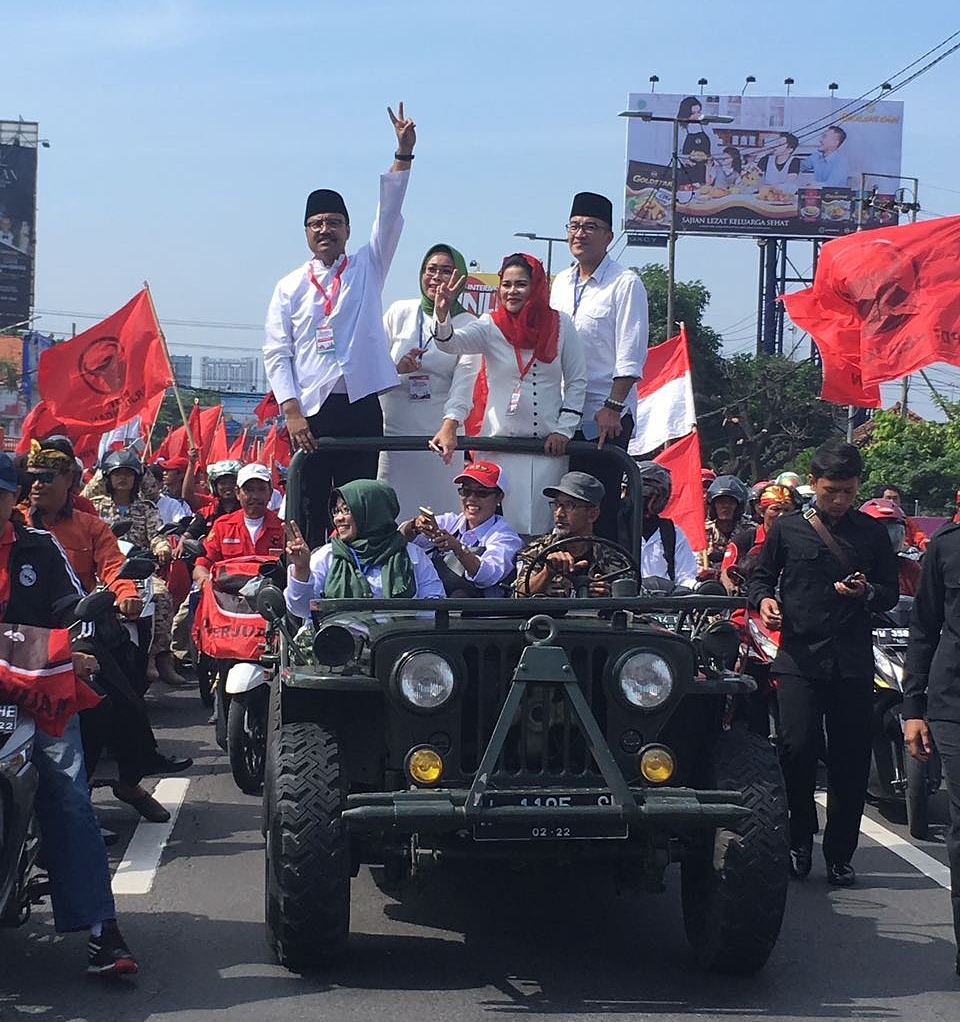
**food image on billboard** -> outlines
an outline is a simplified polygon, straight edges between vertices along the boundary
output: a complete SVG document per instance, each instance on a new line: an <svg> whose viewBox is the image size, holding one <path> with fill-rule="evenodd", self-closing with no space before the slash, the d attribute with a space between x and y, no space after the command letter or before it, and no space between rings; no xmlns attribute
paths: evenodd
<svg viewBox="0 0 960 1022"><path fill-rule="evenodd" d="M648 93L629 95L628 110L652 114L653 122L632 116L628 122L624 230L648 233L669 232L675 172L676 176L676 231L683 233L758 236L835 237L863 228L896 225L898 218L893 206L901 170L902 102L801 97L699 96ZM731 118L730 123L709 123L711 117ZM861 184L869 202L860 203ZM677 163L673 166L674 140Z"/></svg>

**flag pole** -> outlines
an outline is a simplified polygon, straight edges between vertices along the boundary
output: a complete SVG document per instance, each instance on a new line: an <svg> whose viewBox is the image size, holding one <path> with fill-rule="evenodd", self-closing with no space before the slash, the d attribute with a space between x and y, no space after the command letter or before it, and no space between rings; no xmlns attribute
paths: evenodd
<svg viewBox="0 0 960 1022"><path fill-rule="evenodd" d="M144 280L143 287L147 294L155 321L162 348L170 373L172 383L171 384L186 433L191 449L196 449L196 442L192 432L177 383L165 336L159 320L148 282Z"/></svg>

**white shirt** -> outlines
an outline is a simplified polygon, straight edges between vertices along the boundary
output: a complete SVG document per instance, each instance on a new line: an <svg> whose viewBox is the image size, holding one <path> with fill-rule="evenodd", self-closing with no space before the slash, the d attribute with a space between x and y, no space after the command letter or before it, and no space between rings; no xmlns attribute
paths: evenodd
<svg viewBox="0 0 960 1022"><path fill-rule="evenodd" d="M315 258L281 279L275 288L266 317L263 351L266 376L278 403L297 397L305 417L315 414L333 391L345 389L351 402L398 385L399 380L383 328L382 289L403 228L401 208L410 172L387 172L380 176L380 200L369 243L351 255L343 256L328 268ZM325 317L325 299L309 278L309 269L330 297L337 273L343 266L339 291L329 318ZM318 349L317 329L322 325L332 328L335 350L323 355Z"/></svg>
<svg viewBox="0 0 960 1022"><path fill-rule="evenodd" d="M640 573L642 578L656 577L669 578L668 569L661 533L659 529L649 538L641 541ZM696 558L684 533L679 527L675 526L676 533L675 562L675 584L692 588L696 584L697 568Z"/></svg>
<svg viewBox="0 0 960 1022"><path fill-rule="evenodd" d="M156 504L162 523L167 524L186 516L192 516L194 512L186 501L163 493L158 498Z"/></svg>
<svg viewBox="0 0 960 1022"><path fill-rule="evenodd" d="M288 578L285 596L287 607L292 614L302 618L310 618L310 600L323 598L325 581L333 560L332 544L326 544L313 551L310 560L310 576L306 582L295 579L292 574L292 569L288 569ZM412 545L408 545L407 550L413 565L416 587L414 598L444 598L445 591L431 560L425 552ZM374 598L383 598L382 574L380 566L367 566L364 572Z"/></svg>
<svg viewBox="0 0 960 1022"><path fill-rule="evenodd" d="M521 538L502 516L494 514L475 529L466 529L466 516L461 513L450 512L437 515L436 521L439 528L459 538L465 547L484 547L484 552L477 554L481 563L473 576L464 569L464 577L478 588L485 590L485 595L494 596L502 595L498 584L513 571L517 554L524 544ZM435 549L427 536L418 535L412 542L418 547L431 551Z"/></svg>
<svg viewBox="0 0 960 1022"><path fill-rule="evenodd" d="M645 286L636 274L606 256L586 282L579 280L579 266L575 265L556 276L551 291L551 306L573 318L586 356L587 382L582 421L585 436L598 436L594 416L610 393L612 380L617 377L642 377L648 342L648 307ZM636 417L636 391L632 388L624 402L624 413Z"/></svg>

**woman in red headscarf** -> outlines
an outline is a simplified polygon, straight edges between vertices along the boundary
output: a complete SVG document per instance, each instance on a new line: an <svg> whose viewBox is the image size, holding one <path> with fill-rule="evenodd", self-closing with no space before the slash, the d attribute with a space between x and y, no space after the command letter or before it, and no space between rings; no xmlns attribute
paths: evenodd
<svg viewBox="0 0 960 1022"><path fill-rule="evenodd" d="M551 530L553 524L547 501L542 497L543 488L556 485L567 468L566 444L579 426L586 390L586 365L583 349L571 317L549 308L549 290L542 264L532 256L518 253L505 257L499 273L498 306L495 311L456 329L448 322L449 312L461 280L442 281L435 293L432 333L440 349L459 354L482 353L488 395L479 433L493 437L543 437L545 451L552 458L498 453L488 455L505 469L512 483L504 504L504 516L519 533L539 535ZM489 457L478 451L477 458Z"/></svg>

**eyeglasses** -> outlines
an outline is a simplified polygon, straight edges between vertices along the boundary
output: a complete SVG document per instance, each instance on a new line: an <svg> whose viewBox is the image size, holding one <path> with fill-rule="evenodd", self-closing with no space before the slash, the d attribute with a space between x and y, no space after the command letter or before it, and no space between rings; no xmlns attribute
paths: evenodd
<svg viewBox="0 0 960 1022"><path fill-rule="evenodd" d="M568 234L575 234L579 232L589 235L599 231L608 229L605 224L593 222L568 222L565 226Z"/></svg>
<svg viewBox="0 0 960 1022"><path fill-rule="evenodd" d="M423 271L423 275L429 277L434 276L444 278L452 277L455 271L454 268L442 266L427 265Z"/></svg>
<svg viewBox="0 0 960 1022"><path fill-rule="evenodd" d="M347 222L343 217L317 217L308 221L305 225L307 229L314 231L321 231L327 228L336 230L344 228Z"/></svg>
<svg viewBox="0 0 960 1022"><path fill-rule="evenodd" d="M341 506L334 507L331 512L332 517L352 517L352 512L348 506L344 505L339 505Z"/></svg>
<svg viewBox="0 0 960 1022"><path fill-rule="evenodd" d="M49 484L56 479L59 473L51 470L43 471L28 471L28 475L32 483L37 482L45 484Z"/></svg>
<svg viewBox="0 0 960 1022"><path fill-rule="evenodd" d="M458 493L463 497L470 497L487 498L499 492L497 488L477 487L469 487L459 486Z"/></svg>
<svg viewBox="0 0 960 1022"><path fill-rule="evenodd" d="M592 505L582 502L563 502L555 500L548 501L552 513L561 510L565 513L569 513L576 510L588 509Z"/></svg>

